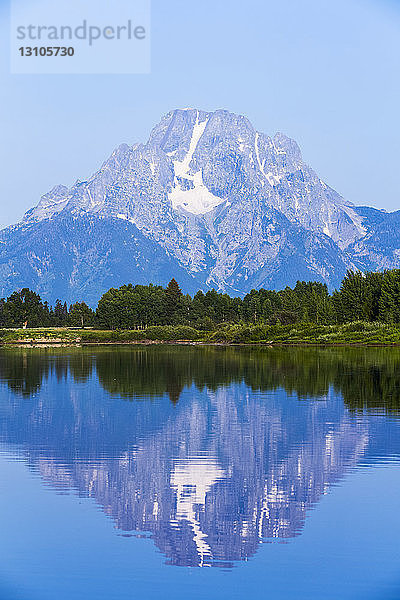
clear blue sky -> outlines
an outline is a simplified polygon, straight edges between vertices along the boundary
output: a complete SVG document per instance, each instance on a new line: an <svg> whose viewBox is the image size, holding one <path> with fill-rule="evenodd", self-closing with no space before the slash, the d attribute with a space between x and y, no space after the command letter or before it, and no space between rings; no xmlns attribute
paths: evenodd
<svg viewBox="0 0 400 600"><path fill-rule="evenodd" d="M269 134L281 131L297 140L307 161L327 183L352 202L395 210L400 208L399 180L400 134L400 2L392 0L203 0L152 0L152 71L150 75L34 76L10 75L8 63L8 2L0 0L0 129L1 133L0 226L16 222L26 210L38 202L41 195L58 183L70 185L76 180L88 177L119 144L146 140L151 129L163 114L174 108L191 106L209 110L223 108L246 115L258 129Z"/></svg>

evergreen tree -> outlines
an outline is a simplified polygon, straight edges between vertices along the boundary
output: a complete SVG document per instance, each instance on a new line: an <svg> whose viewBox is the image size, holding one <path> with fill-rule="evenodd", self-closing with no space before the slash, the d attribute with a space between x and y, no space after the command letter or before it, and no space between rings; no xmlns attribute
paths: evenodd
<svg viewBox="0 0 400 600"><path fill-rule="evenodd" d="M379 316L381 321L389 323L400 323L400 269L395 269L397 270L385 271L382 281L381 295L379 302Z"/></svg>
<svg viewBox="0 0 400 600"><path fill-rule="evenodd" d="M358 320L362 320L365 315L365 304L367 297L367 293L366 279L363 273L351 271L348 270L345 277L342 282L339 293L340 293L340 301L337 302L338 298L335 298L336 303L335 305L339 310L337 317L338 322L349 322Z"/></svg>
<svg viewBox="0 0 400 600"><path fill-rule="evenodd" d="M57 299L54 307L52 311L52 321L55 326L60 327L66 326L68 322L68 310L66 302L62 303L61 300Z"/></svg>
<svg viewBox="0 0 400 600"><path fill-rule="evenodd" d="M6 302L4 298L1 298L0 301L0 327L7 327L7 322L5 310L5 306Z"/></svg>
<svg viewBox="0 0 400 600"><path fill-rule="evenodd" d="M70 306L68 317L68 321L69 325L76 327L82 327L92 326L94 322L95 314L93 310L84 302L77 302Z"/></svg>
<svg viewBox="0 0 400 600"><path fill-rule="evenodd" d="M363 319L371 322L378 321L380 317L380 309L382 289L384 278L384 274L379 272L367 272L365 275L365 286L366 288L363 306Z"/></svg>
<svg viewBox="0 0 400 600"><path fill-rule="evenodd" d="M169 283L165 290L164 301L164 306L165 324L173 324L182 323L186 315L184 313L184 308L185 304L183 300L183 293L176 280L173 278Z"/></svg>

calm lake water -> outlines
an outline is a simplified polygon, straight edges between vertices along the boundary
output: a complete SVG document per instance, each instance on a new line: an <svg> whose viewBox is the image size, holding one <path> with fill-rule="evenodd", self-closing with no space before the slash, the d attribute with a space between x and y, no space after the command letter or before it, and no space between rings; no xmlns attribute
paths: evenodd
<svg viewBox="0 0 400 600"><path fill-rule="evenodd" d="M400 351L396 349L328 349L137 346L133 347L50 349L13 349L0 351L0 598L8 600L190 599L399 600L400 594Z"/></svg>

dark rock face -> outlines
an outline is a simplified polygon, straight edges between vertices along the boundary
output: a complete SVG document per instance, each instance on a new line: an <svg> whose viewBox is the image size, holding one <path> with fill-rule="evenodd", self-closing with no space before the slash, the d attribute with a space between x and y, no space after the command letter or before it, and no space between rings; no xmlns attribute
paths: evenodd
<svg viewBox="0 0 400 600"><path fill-rule="evenodd" d="M47 300L53 301L56 297L94 302L108 287L130 282L139 283L150 281L159 284L175 276L187 292L214 287L240 296L256 286L276 288L294 284L297 279L326 281L330 287L336 287L348 268L373 269L398 267L400 255L400 243L397 224L398 214L353 206L328 186L303 162L298 144L281 133L271 137L256 131L246 118L221 110L209 113L193 109L172 111L152 131L147 144L121 145L91 178L72 187L58 186L44 196L36 207L27 212L22 222L0 233L0 294L4 296L19 286L28 286L42 293Z"/></svg>

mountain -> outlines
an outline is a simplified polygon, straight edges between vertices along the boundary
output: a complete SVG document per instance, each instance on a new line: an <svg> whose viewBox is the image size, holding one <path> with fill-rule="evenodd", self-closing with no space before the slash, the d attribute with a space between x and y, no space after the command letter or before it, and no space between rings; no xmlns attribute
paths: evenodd
<svg viewBox="0 0 400 600"><path fill-rule="evenodd" d="M29 286L47 299L85 300L94 304L109 287L128 283L165 283L174 276L187 292L214 287L241 296L256 287L280 288L299 279L324 281L332 288L338 285L347 269L377 269L398 267L400 263L399 213L389 213L366 207L355 207L322 181L314 171L304 163L297 143L279 132L272 138L257 131L245 117L220 110L210 113L195 109L170 111L153 130L146 144L121 145L92 177L71 187L58 186L43 196L37 206L28 211L21 222L0 232L0 295L4 296L21 286Z"/></svg>

